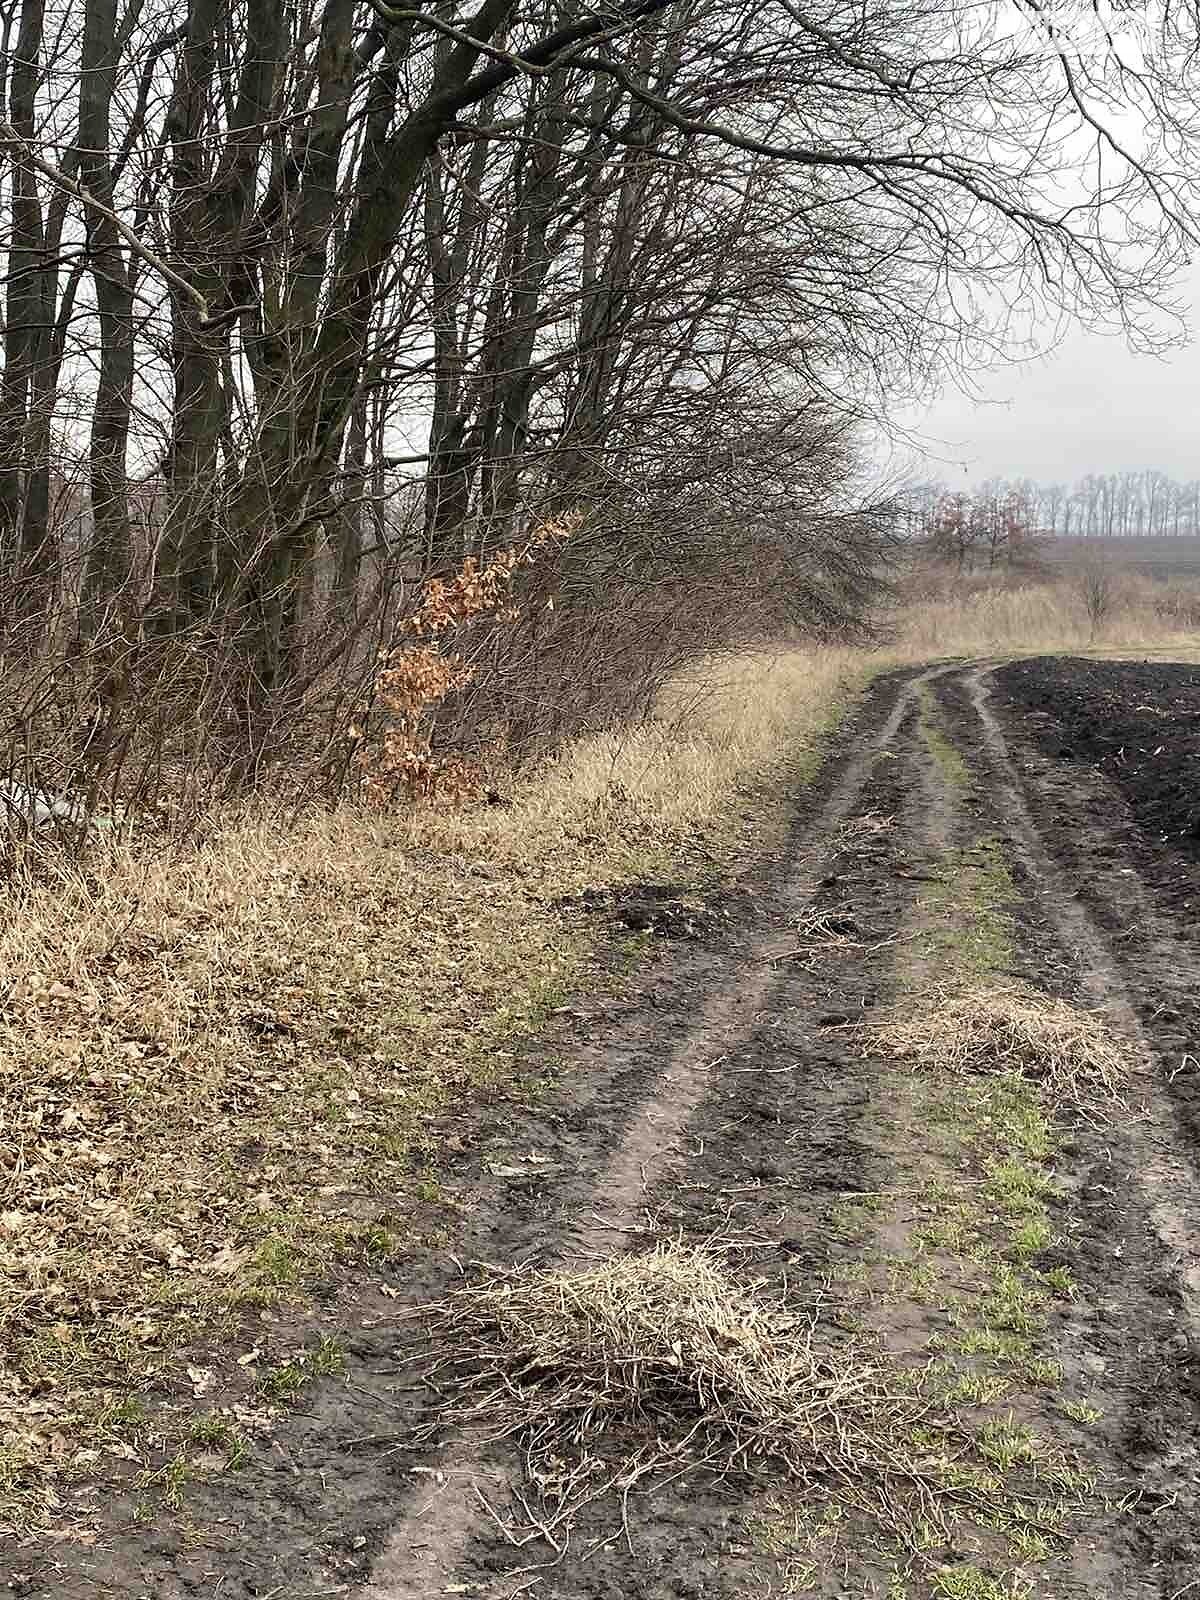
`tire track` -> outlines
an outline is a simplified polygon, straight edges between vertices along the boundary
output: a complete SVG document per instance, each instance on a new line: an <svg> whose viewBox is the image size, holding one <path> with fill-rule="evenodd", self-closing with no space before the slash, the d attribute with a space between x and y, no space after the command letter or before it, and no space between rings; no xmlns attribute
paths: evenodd
<svg viewBox="0 0 1200 1600"><path fill-rule="evenodd" d="M1080 986L1090 1005L1109 1014L1118 1030L1130 1040L1142 1066L1133 1082L1144 1097L1135 1121L1124 1129L1130 1179L1138 1185L1159 1240L1178 1270L1179 1289L1193 1340L1200 1349L1200 1173L1195 1154L1184 1141L1173 1110L1151 1065L1158 1055L1143 1027L1121 964L1097 923L1053 860L1035 824L1002 731L989 703L986 679L992 668L980 667L959 677L978 722L981 747L988 761L990 804L1006 819L1004 828L1014 853L1035 888L1041 913L1065 950L1076 956ZM1157 957L1165 971L1185 972L1196 965L1193 953L1160 927L1155 935ZM1133 873L1124 892L1141 900L1148 915L1151 903Z"/></svg>
<svg viewBox="0 0 1200 1600"><path fill-rule="evenodd" d="M977 802L1019 871L1027 898L1024 937L1042 949L1044 968L1037 980L1053 992L1076 991L1088 1005L1107 1015L1132 1045L1131 1110L1078 1131L1059 1175L1071 1192L1068 1253L1081 1285L1081 1299L1059 1337L1063 1366L1109 1399L1100 1437L1111 1469L1135 1487L1124 1515L1110 1518L1073 1549L1072 1568L1085 1591L1123 1600L1136 1595L1166 1600L1191 1592L1200 1555L1200 1361L1200 1166L1166 1081L1170 1066L1141 1017L1154 1010L1151 996L1196 968L1195 950L1177 939L1129 862L1127 849L1112 852L1119 865L1106 867L1123 909L1118 923L1142 929L1135 966L1127 941L1115 948L1090 905L1096 885L1087 871L1063 871L1034 813L1045 797L1026 788L991 700L988 679L1001 663L987 663L958 672L938 685L939 704L982 779ZM1086 817L1077 836L1080 855L1101 843Z"/></svg>
<svg viewBox="0 0 1200 1600"><path fill-rule="evenodd" d="M762 1019L775 981L778 932L755 939L734 990L727 979L702 999L686 1038L672 1051L594 1185L591 1204L556 1216L548 1230L560 1240L551 1258L561 1264L627 1247L641 1234L647 1193L661 1184L684 1155L684 1136L712 1089L715 1069L750 1040ZM481 1498L503 1499L511 1485L503 1472L487 1465L477 1444L454 1440L421 1475L436 1488L404 1512L375 1563L362 1600L420 1600L439 1592L451 1592L471 1543L490 1526ZM949 668L935 666L901 680L890 709L877 731L845 762L813 827L814 837L780 889L775 909L784 919L793 918L808 905L837 850L837 834L858 803L882 754L889 751L905 718L911 714L922 686L942 676Z"/></svg>

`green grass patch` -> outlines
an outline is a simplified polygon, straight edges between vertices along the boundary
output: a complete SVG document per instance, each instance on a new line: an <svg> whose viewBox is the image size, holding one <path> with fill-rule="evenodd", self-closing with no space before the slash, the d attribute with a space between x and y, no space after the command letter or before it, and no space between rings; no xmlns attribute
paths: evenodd
<svg viewBox="0 0 1200 1600"><path fill-rule="evenodd" d="M1062 1414L1071 1420L1086 1426L1094 1426L1102 1420L1104 1414L1102 1410L1088 1402L1077 1400L1067 1400L1062 1402L1061 1407Z"/></svg>
<svg viewBox="0 0 1200 1600"><path fill-rule="evenodd" d="M933 1577L932 1593L939 1600L1029 1600L1033 1593L1032 1587L1024 1580L1014 1576L999 1579L972 1564L939 1570Z"/></svg>
<svg viewBox="0 0 1200 1600"><path fill-rule="evenodd" d="M194 1417L187 1427L186 1436L190 1442L209 1451L220 1452L225 1458L225 1463L232 1471L244 1465L248 1454L245 1436L222 1414L214 1411Z"/></svg>
<svg viewBox="0 0 1200 1600"><path fill-rule="evenodd" d="M304 1389L318 1378L340 1374L345 1371L345 1357L339 1342L331 1336L322 1336L315 1346L293 1358L260 1374L259 1389L269 1399L286 1403L293 1402Z"/></svg>
<svg viewBox="0 0 1200 1600"><path fill-rule="evenodd" d="M971 784L971 774L966 762L958 749L938 724L935 697L929 684L921 684L918 693L918 728L928 751L948 785L955 790L964 790Z"/></svg>

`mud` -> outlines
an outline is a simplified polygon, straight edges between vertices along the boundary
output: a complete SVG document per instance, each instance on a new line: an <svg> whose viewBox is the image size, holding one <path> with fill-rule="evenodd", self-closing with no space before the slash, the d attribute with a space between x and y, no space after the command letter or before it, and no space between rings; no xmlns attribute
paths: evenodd
<svg viewBox="0 0 1200 1600"><path fill-rule="evenodd" d="M1200 667L1167 663L1098 661L1067 658L1044 658L1008 664L995 677L1011 708L1023 710L1022 732L1047 756L1098 769L1123 795L1136 828L1152 847L1167 844L1193 858L1200 858Z"/></svg>
<svg viewBox="0 0 1200 1600"><path fill-rule="evenodd" d="M1155 668L1109 679L1091 663L1044 662L991 670L946 667L882 679L838 739L777 855L720 894L700 898L679 884L591 895L560 910L648 936L635 978L603 968L531 1050L525 1069L559 1063L536 1099L504 1095L436 1130L438 1196L414 1230L411 1251L381 1274L333 1282L311 1332L336 1334L348 1356L347 1374L322 1379L254 1441L245 1465L190 1481L180 1508L146 1509L130 1475L102 1504L84 1488L62 1515L85 1539L0 1554L0 1579L25 1596L286 1597L357 1595L373 1600L444 1594L667 1600L795 1593L833 1597L890 1594L887 1563L852 1542L832 1561L784 1571L750 1533L770 1485L694 1477L583 1515L564 1557L544 1543L512 1544L509 1497L522 1472L514 1452L453 1436L417 1452L411 1430L436 1416L436 1399L404 1363L437 1330L403 1323L397 1311L443 1294L469 1262L572 1262L665 1236L722 1241L732 1265L773 1294L810 1307L821 1337L836 1344L852 1308L830 1286L861 1255L861 1241L836 1223L844 1207L885 1190L904 1193L925 1160L924 1137L887 1067L864 1050L859 1024L894 993L898 965L917 959L906 942L946 853L996 842L1020 888L1012 972L1050 992L1106 1009L1129 1039L1137 1070L1127 1115L1070 1119L1062 1131L1053 1216L1077 1287L1055 1306L1046 1338L1068 1377L1104 1401L1095 1426L1072 1433L1043 1394L1039 1422L1088 1454L1114 1510L1080 1528L1070 1560L1042 1595L1176 1598L1200 1577L1200 944L1191 913L1200 887L1200 852L1189 845L1187 799L1163 802L1131 760L1131 717L1170 725L1171 772L1185 773L1200 694L1194 670ZM919 1362L945 1318L938 1296L892 1304L878 1336L893 1357ZM920 720L932 718L968 763L964 790L932 757ZM963 1552L933 1549L906 1574L906 1597L934 1595L940 1566ZM236 1348L221 1369L222 1394L237 1390ZM269 1349L274 1328L266 1322L243 1337Z"/></svg>
<svg viewBox="0 0 1200 1600"><path fill-rule="evenodd" d="M1041 987L1107 1010L1140 1050L1143 1068L1134 1081L1130 1116L1075 1127L1063 1209L1083 1296L1063 1329L1077 1364L1101 1377L1115 1403L1100 1424L1114 1477L1127 1483L1134 1498L1127 1520L1109 1533L1120 1553L1121 1593L1174 1596L1200 1574L1200 1147L1190 1052L1200 1046L1200 950L1186 909L1200 885L1200 863L1180 863L1173 840L1140 828L1135 808L1097 768L1080 766L1073 747L1043 755L1045 732L1037 723L1033 739L1021 703L989 695L990 673L961 674L946 695L960 740L974 746L981 810L1005 832L1025 889L1025 946L1042 950ZM1152 882L1163 874L1175 893L1156 892ZM1012 667L995 676L1007 686Z"/></svg>

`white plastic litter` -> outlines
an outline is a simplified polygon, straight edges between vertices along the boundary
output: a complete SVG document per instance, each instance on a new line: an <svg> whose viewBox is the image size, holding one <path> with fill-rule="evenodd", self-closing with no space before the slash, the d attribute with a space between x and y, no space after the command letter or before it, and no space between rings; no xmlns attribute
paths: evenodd
<svg viewBox="0 0 1200 1600"><path fill-rule="evenodd" d="M41 790L33 790L14 780L0 780L0 818L10 823L19 822L30 828L37 829L59 822L81 824L87 820L86 806L77 798L65 795L56 798Z"/></svg>

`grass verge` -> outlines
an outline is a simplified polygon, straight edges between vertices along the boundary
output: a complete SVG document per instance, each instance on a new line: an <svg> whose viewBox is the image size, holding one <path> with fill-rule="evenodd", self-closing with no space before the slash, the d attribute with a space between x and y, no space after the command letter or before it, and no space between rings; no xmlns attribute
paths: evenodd
<svg viewBox="0 0 1200 1600"><path fill-rule="evenodd" d="M335 1263L384 1259L438 1193L428 1167L453 1111L495 1091L535 1092L514 1069L520 1040L542 1024L586 965L597 937L556 913L553 902L582 888L663 878L699 882L723 870L761 830L765 799L812 775L824 739L880 663L846 651L796 652L723 662L674 685L644 726L580 741L543 769L510 785L503 805L381 819L346 811L295 820L239 815L216 824L207 842L163 850L114 848L83 870L44 868L0 889L0 1534L22 1533L51 1517L61 1485L96 1470L113 1406L181 1371L188 1344L227 1341L246 1315L284 1317ZM281 1385L299 1374L280 1360Z"/></svg>
<svg viewBox="0 0 1200 1600"><path fill-rule="evenodd" d="M757 1547L776 1564L778 1592L802 1592L815 1575L849 1564L868 1592L911 1600L937 1596L1002 1597L1054 1593L1073 1534L1105 1502L1079 1447L1078 1424L1099 1414L1090 1396L1070 1395L1050 1340L1055 1303L1075 1292L1064 1240L1056 1233L1055 1114L1063 1106L1110 1109L1127 1070L1127 1053L1100 1020L1012 981L1018 936L1012 912L1018 896L998 840L984 837L962 848L947 848L897 947L895 1003L863 1032L872 1062L872 1106L893 1192L831 1212L841 1254L830 1290L861 1348L873 1341L892 1385L923 1398L924 1415L903 1421L894 1442L926 1477L943 1518L920 1518L898 1505L892 1516L863 1518L863 1500L835 1492L832 1517L817 1524L788 1493L752 1533ZM953 746L932 752L948 788L957 788ZM919 724L926 739L939 733L927 712Z"/></svg>

